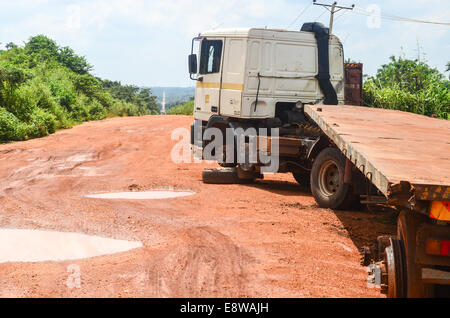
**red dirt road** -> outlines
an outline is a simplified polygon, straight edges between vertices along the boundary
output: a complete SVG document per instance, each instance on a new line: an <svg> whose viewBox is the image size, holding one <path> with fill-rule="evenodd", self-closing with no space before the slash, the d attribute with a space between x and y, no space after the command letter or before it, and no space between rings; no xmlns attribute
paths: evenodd
<svg viewBox="0 0 450 318"><path fill-rule="evenodd" d="M201 181L201 171L212 164L174 164L169 156L176 142L170 139L174 128L189 128L193 118L182 116L151 116L135 118L118 118L88 123L36 140L0 145L0 228L38 229L85 233L104 237L142 242L145 247L127 252L74 261L34 263L0 263L0 297L382 297L378 290L367 288L365 267L360 266L358 248L383 234L396 233L392 215L382 213L334 211L317 208L309 191L296 184L290 175L273 175L252 185L204 185ZM139 201L90 199L84 195L103 192L134 191L169 188L195 191L193 196L173 199ZM81 288L68 288L66 283L69 276L68 267L73 264L78 265L81 271Z"/></svg>

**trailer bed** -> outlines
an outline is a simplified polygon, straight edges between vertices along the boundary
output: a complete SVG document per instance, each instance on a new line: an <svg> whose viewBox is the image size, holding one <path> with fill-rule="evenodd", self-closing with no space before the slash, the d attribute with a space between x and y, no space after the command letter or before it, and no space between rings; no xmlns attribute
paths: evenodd
<svg viewBox="0 0 450 318"><path fill-rule="evenodd" d="M305 105L305 112L337 146L348 159L388 198L393 198L406 192L410 194L417 200L450 201L450 121L442 120L405 112L356 106Z"/></svg>

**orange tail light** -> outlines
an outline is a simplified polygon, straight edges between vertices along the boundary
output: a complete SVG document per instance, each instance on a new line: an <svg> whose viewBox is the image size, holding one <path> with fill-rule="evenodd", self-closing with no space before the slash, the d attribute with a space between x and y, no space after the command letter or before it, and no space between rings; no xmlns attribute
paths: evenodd
<svg viewBox="0 0 450 318"><path fill-rule="evenodd" d="M450 202L445 202L435 201L431 203L430 212L430 216L431 218L443 221L450 221Z"/></svg>

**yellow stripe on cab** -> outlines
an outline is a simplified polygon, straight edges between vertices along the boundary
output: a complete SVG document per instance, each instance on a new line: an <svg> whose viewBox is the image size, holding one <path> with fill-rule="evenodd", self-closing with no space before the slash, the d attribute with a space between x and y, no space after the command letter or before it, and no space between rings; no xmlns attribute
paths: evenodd
<svg viewBox="0 0 450 318"><path fill-rule="evenodd" d="M197 88L216 89L220 89L220 83L216 82L204 82L198 81L197 84ZM244 89L244 84L230 83L222 83L222 89L235 90L243 91Z"/></svg>

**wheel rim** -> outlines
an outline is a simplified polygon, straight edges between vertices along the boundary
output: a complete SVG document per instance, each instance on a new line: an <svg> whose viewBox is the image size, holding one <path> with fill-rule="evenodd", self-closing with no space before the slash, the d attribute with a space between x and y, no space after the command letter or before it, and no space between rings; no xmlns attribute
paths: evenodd
<svg viewBox="0 0 450 318"><path fill-rule="evenodd" d="M340 181L339 175L339 171L338 167L335 162L331 161L326 161L322 166L319 173L319 187L322 193L327 196L332 196L336 194L341 186Z"/></svg>

